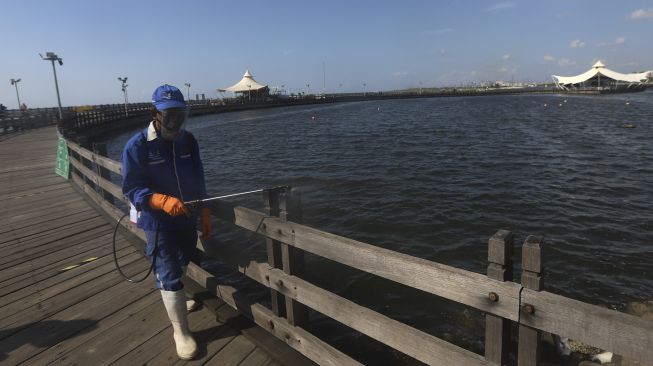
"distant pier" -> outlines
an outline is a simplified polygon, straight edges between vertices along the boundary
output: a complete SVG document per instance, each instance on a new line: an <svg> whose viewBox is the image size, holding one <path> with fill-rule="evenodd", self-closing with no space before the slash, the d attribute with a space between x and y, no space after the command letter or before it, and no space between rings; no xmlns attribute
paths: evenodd
<svg viewBox="0 0 653 366"><path fill-rule="evenodd" d="M435 90L431 89L413 89L400 91L350 93L316 94L288 96L270 96L267 100L254 102L243 99L228 99L197 101L189 101L191 116L248 110L280 107L360 101L454 97L471 97L531 94L569 94L596 95L616 93L635 92L646 90L646 84L634 88L612 89L587 88L562 90L551 87L497 88L444 88ZM63 121L58 118L58 108L44 108L25 111L15 110L0 111L0 137L28 129L58 124L61 131L74 134L83 139L92 139L97 136L124 130L140 125L149 119L151 105L147 103L134 103L126 105L120 104L67 107L62 109Z"/></svg>

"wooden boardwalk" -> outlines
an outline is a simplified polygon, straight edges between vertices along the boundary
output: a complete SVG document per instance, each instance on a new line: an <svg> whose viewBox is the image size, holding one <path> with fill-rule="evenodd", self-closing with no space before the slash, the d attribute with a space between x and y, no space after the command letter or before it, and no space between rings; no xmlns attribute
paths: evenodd
<svg viewBox="0 0 653 366"><path fill-rule="evenodd" d="M183 363L176 357L171 327L157 291L150 277L143 284L130 284L123 280L115 270L111 249L112 224L91 207L69 182L54 173L57 134L54 128L49 127L28 132L0 141L0 251L0 363L39 365L51 363L85 365L115 364L134 365L170 365ZM242 317L219 299L205 300L202 310L189 314L190 325L201 348L200 356L189 364L226 365L252 365L313 364L297 352ZM129 275L142 275L150 263L124 238L120 238L118 245L121 265ZM197 285L188 284L189 289L199 291Z"/></svg>

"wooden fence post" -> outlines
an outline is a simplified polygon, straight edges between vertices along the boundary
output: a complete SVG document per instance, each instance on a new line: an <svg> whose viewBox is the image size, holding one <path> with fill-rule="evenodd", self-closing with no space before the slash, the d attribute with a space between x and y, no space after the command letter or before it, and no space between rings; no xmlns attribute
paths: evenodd
<svg viewBox="0 0 653 366"><path fill-rule="evenodd" d="M498 230L488 241L488 261L487 276L492 279L500 281L513 281L513 269L512 254L514 242L512 231L504 230ZM509 320L490 314L486 314L485 343L485 357L487 361L497 365L504 365L507 361L511 325ZM500 301L496 293L490 293L488 296L489 301Z"/></svg>
<svg viewBox="0 0 653 366"><path fill-rule="evenodd" d="M264 199L264 211L267 215L277 217L279 216L280 196L280 189L272 189L263 191ZM281 246L280 242L266 237L266 248L268 259L268 264L274 268L282 268L282 259ZM273 289L270 289L271 293L271 309L276 316L284 316L285 312L284 306L285 304L284 296L280 293Z"/></svg>
<svg viewBox="0 0 653 366"><path fill-rule="evenodd" d="M106 143L92 143L93 152L97 155L102 156L107 156ZM96 174L101 177L111 181L110 171L99 164L95 161ZM103 196L105 200L114 205L113 195L105 190L98 186L97 188Z"/></svg>
<svg viewBox="0 0 653 366"><path fill-rule="evenodd" d="M78 154L79 162L85 167L91 170L94 169L93 165L93 161L89 160L80 154ZM87 150L91 150L92 148L89 143L87 138L81 136L77 139L80 146ZM97 191L99 187L95 185L91 177L88 177L80 172L84 178L85 183Z"/></svg>
<svg viewBox="0 0 653 366"><path fill-rule="evenodd" d="M544 242L543 238L531 235L527 237L522 248L522 269L521 284L525 288L537 291L541 291L543 286L542 277L541 278L542 266L541 249ZM524 325L519 325L518 362L518 366L537 366L540 358L540 347L541 331ZM532 304L521 303L520 314L520 319L536 315L537 310Z"/></svg>
<svg viewBox="0 0 653 366"><path fill-rule="evenodd" d="M293 192L289 189L285 189L280 194L279 218L284 221L292 221L297 223L301 223L301 197L299 191ZM303 274L305 269L304 262L304 254L302 250L281 242L281 247L283 270L285 274L297 276ZM286 296L285 302L287 318L290 324L297 326L304 325L308 320L308 309L302 304Z"/></svg>

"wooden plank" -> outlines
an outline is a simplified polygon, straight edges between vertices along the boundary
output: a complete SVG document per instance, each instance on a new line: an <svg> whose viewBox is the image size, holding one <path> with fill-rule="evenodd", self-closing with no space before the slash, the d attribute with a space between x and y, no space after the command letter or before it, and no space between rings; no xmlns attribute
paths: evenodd
<svg viewBox="0 0 653 366"><path fill-rule="evenodd" d="M255 346L243 336L241 335L236 337L211 359L204 364L208 366L237 366L254 350Z"/></svg>
<svg viewBox="0 0 653 366"><path fill-rule="evenodd" d="M82 147L78 144L72 141L68 141L68 148L76 152L85 158L96 163L113 172L119 175L122 175L122 164L109 158L105 157L101 155L95 154L91 151Z"/></svg>
<svg viewBox="0 0 653 366"><path fill-rule="evenodd" d="M653 357L653 321L645 319L571 299L544 291L539 292L525 288L522 293L522 302L533 305L534 314L522 314L521 324L569 338L610 351L645 364L650 363Z"/></svg>
<svg viewBox="0 0 653 366"><path fill-rule="evenodd" d="M202 298L203 307L214 313L218 322L224 323L237 330L259 348L263 350L279 361L282 365L303 366L316 366L313 362L283 342L255 324L223 301L214 297L207 298L208 295L207 290L189 278L184 278L185 290L192 294L194 298Z"/></svg>
<svg viewBox="0 0 653 366"><path fill-rule="evenodd" d="M541 346L540 348L541 332L534 328L524 325L523 319L527 318L532 315L530 312L532 305L522 298L522 309L520 309L520 318L518 348L518 366L537 366L539 363ZM527 237L522 247L522 286L526 289L537 291L542 289L541 271L542 267L541 248L543 244L543 238L531 235Z"/></svg>
<svg viewBox="0 0 653 366"><path fill-rule="evenodd" d="M219 202L214 209L219 218L234 223L238 226L326 258L375 275L455 301L510 320L517 321L519 316L519 293L521 286L515 283L492 280L483 275L381 248L291 222L284 222L247 208L234 206L224 202ZM491 292L498 293L499 301L495 302L489 300L487 295Z"/></svg>
<svg viewBox="0 0 653 366"><path fill-rule="evenodd" d="M26 273L40 272L35 269L46 268L53 263L67 259L79 254L83 255L87 252L96 248L94 245L89 245L77 253L68 253L61 251L47 255L40 256L18 264L12 263L10 265L0 268L0 287L12 282L12 279ZM84 240L83 238L103 237L109 234L109 228L104 227L100 227L96 229L91 229L86 232L82 232L69 237L66 240L74 244L79 240ZM97 245L104 245L98 242Z"/></svg>
<svg viewBox="0 0 653 366"><path fill-rule="evenodd" d="M315 310L397 350L420 361L432 365L450 365L454 366L489 365L483 357L447 342L369 309L356 304L349 300L314 285L297 277L289 275L278 269L273 268L266 264L252 261L247 266L238 268L240 272L262 284L274 288L285 296L292 298Z"/></svg>
<svg viewBox="0 0 653 366"><path fill-rule="evenodd" d="M54 166L54 162L53 159L47 159L41 158L36 162L32 164L27 164L25 160L23 159L14 162L18 164L14 165L9 165L3 164L3 166L0 170L0 174L6 175L18 172L37 171L42 171L46 168L50 168ZM6 155L1 161L5 163L9 162L7 158L11 157L13 155ZM15 150L13 154L15 155Z"/></svg>
<svg viewBox="0 0 653 366"><path fill-rule="evenodd" d="M34 190L40 190L49 187L54 187L67 183L60 177L55 177L41 176L38 178L32 178L20 180L14 180L4 184L0 190L0 196L5 199L17 196L25 195L26 192L30 192Z"/></svg>
<svg viewBox="0 0 653 366"><path fill-rule="evenodd" d="M97 277L93 277L88 272L82 275L86 277L87 281L81 281L77 279L68 284L66 291L61 291L62 288L51 290L45 289L48 293L46 298L39 301L28 307L12 306L13 310L19 310L10 316L1 315L0 326L5 329L1 337L7 337L28 325L35 322L48 317L71 305L76 303L101 291L105 288L124 280L113 271L106 272ZM138 254L132 254L130 258L126 259L122 267L129 275L134 275L134 272L138 273L142 273L147 263L145 259L136 260L132 257L143 257ZM102 272L99 269L94 272ZM12 327L9 331L8 327Z"/></svg>
<svg viewBox="0 0 653 366"><path fill-rule="evenodd" d="M43 244L68 236L76 234L85 230L82 228L75 233L75 228L87 226L95 224L95 220L101 217L91 210L84 210L82 215L72 214L68 212L64 213L59 213L60 218L58 220L38 221L31 222L27 227L18 226L14 230L15 232L4 233L12 238L8 239L4 243L0 244L0 248L8 249L13 246L22 248L29 244L36 246ZM38 227L43 227L43 231L38 231ZM12 223L7 224L13 227ZM76 215L72 217L69 216Z"/></svg>
<svg viewBox="0 0 653 366"><path fill-rule="evenodd" d="M98 222L99 217L93 217L87 218L82 215L83 220L76 222L66 222L60 227L54 227L48 228L46 232L33 232L25 237L15 237L14 239L1 244L0 246L4 251L17 253L20 252L29 252L33 249L37 249L42 248L46 245L59 242L63 240L82 233L86 230L91 230L103 226L106 230L110 227L105 223ZM30 226L47 225L51 224L47 221L42 223L35 223L25 228L17 228L16 231L24 230L25 231L35 229ZM89 211L85 214L95 214L95 212Z"/></svg>
<svg viewBox="0 0 653 366"><path fill-rule="evenodd" d="M28 210L35 207L35 203L41 203L41 201L51 203L58 198L64 197L67 199L74 196L70 194L73 193L72 187L68 184L62 184L59 189L53 190L30 196L5 199L1 203L3 208L12 209L23 209Z"/></svg>
<svg viewBox="0 0 653 366"><path fill-rule="evenodd" d="M107 255L100 257L92 257L96 259L70 270L62 271L66 267L79 264L79 262L74 263L70 262L65 266L60 268L62 272L43 278L37 282L30 278L27 283L20 283L16 286L21 288L6 293L0 297L0 309L8 305L13 302L21 302L21 305L27 306L26 299L33 298L41 298L43 289L54 287L62 282L71 280L75 277L86 272L93 270L107 263L113 263L113 254ZM120 258L136 252L135 248L129 246L116 251L117 258Z"/></svg>
<svg viewBox="0 0 653 366"><path fill-rule="evenodd" d="M5 305L0 307L0 324L5 325L13 324L15 314L25 311L25 309L35 306L51 298L62 294L71 289L114 271L115 269L114 262L107 259L91 263L87 266L92 267L89 271L81 271L81 266L79 271L73 271L72 274L76 274L80 272L77 276L74 276L67 281L56 286L43 288L34 296L20 297L20 293L6 296ZM124 259L124 265L135 262L142 258L142 255L135 253L130 253ZM42 306L38 308L41 310Z"/></svg>
<svg viewBox="0 0 653 366"><path fill-rule="evenodd" d="M99 258L109 255L113 255L112 248L103 243L87 251L79 253L75 252L72 256L69 252L64 259L54 262L49 261L49 257L47 263L43 265L39 265L30 263L31 266L30 271L8 278L0 283L0 296L4 296L15 291L22 289L28 286L39 284L44 280L61 274L62 269L72 264L79 263L94 257ZM123 249L134 249L128 241L121 240L116 242L116 248L119 252ZM0 278L3 278L1 272Z"/></svg>
<svg viewBox="0 0 653 366"><path fill-rule="evenodd" d="M40 236L35 238L30 237L26 239L25 238L19 239L17 243L9 243L2 250L17 250L16 255L9 256L0 262L15 265L20 264L48 254L51 252L67 248L68 240L76 239L71 237L82 232L81 228L95 229L102 227L106 227L106 224L97 222L98 219L85 220L78 225L71 224L58 230L52 230L51 235ZM23 242L24 240L25 248L29 248L29 250L23 250L20 246Z"/></svg>
<svg viewBox="0 0 653 366"><path fill-rule="evenodd" d="M304 261L304 253L299 249L281 242L281 250L282 266L284 273L300 277L305 272ZM299 191L291 195L290 190L286 189L281 192L279 199L279 219L283 221L293 220L300 223L301 217L301 204ZM286 297L285 301L286 317L291 325L302 326L308 322L308 309L302 304L291 298Z"/></svg>
<svg viewBox="0 0 653 366"><path fill-rule="evenodd" d="M102 178L107 181L111 182L111 174L109 170L96 162L95 167L95 173ZM94 156L102 156L106 157L107 154L106 143L97 142L92 144ZM115 205L114 198L111 193L105 190L103 193L104 199ZM121 190L120 197L124 196Z"/></svg>
<svg viewBox="0 0 653 366"><path fill-rule="evenodd" d="M488 259L489 263L487 273L489 278L499 281L512 281L513 277L512 252L514 241L512 232L505 230L500 230L488 240ZM511 326L510 321L490 314L486 314L485 343L485 359L489 362L496 365L504 365L508 360ZM497 294L489 293L490 299L500 300L494 297Z"/></svg>
<svg viewBox="0 0 653 366"><path fill-rule="evenodd" d="M61 218L61 219L44 223L37 227L33 227L16 232L11 232L12 235L6 234L6 236L0 240L1 244L9 244L18 242L25 242L34 240L38 240L42 238L57 237L63 237L64 233L63 229L65 228L74 230L75 226L83 222L91 222L95 219L99 218L99 216L96 212L88 210L72 214ZM64 232L69 235L68 231Z"/></svg>
<svg viewBox="0 0 653 366"><path fill-rule="evenodd" d="M103 199L93 188L85 184L82 179L72 174L72 180L83 193L96 205L109 217L113 218L116 222L126 214ZM141 242L133 242L139 249L144 250L145 246L146 238L143 230L137 228L135 224L133 224L128 220L123 220L120 224L134 235L142 240Z"/></svg>
<svg viewBox="0 0 653 366"><path fill-rule="evenodd" d="M97 365L100 359L102 364L111 364L127 353L136 348L166 328L171 326L164 307L161 302L155 302L137 312L117 325L95 336L75 349L75 352L68 353L65 358L66 363L80 365Z"/></svg>
<svg viewBox="0 0 653 366"><path fill-rule="evenodd" d="M13 181L17 179L32 178L36 178L47 175L51 174L52 162L45 164L41 167L32 169L6 170L4 171L0 170L0 182L9 182Z"/></svg>
<svg viewBox="0 0 653 366"><path fill-rule="evenodd" d="M106 179L100 176L95 172L86 167L82 164L74 159L70 159L71 165L77 169L88 179L94 184L98 186L115 197L119 200L125 202L129 202L123 195L121 187Z"/></svg>
<svg viewBox="0 0 653 366"><path fill-rule="evenodd" d="M26 205L31 202L48 197L52 197L52 195L60 194L63 192L68 193L70 186L67 182L62 182L64 183L39 188L31 190L28 192L21 192L21 194L10 195L2 197L3 206L12 207Z"/></svg>
<svg viewBox="0 0 653 366"><path fill-rule="evenodd" d="M265 352L257 348L247 356L238 366L263 366L267 364L272 358Z"/></svg>
<svg viewBox="0 0 653 366"><path fill-rule="evenodd" d="M71 209L63 211L51 211L49 215L41 215L12 222L10 220L7 224L6 230L3 234L13 238L19 238L28 236L34 233L40 233L39 229L45 225L56 228L64 220L72 216L76 218L88 218L88 216L99 217L90 206L77 203L71 207ZM54 223L56 225L49 226Z"/></svg>
<svg viewBox="0 0 653 366"><path fill-rule="evenodd" d="M16 251L23 255L18 255L13 261L8 263L0 273L4 273L5 269L10 269L10 273L23 273L26 268L32 271L37 260L47 256L46 263L57 258L65 258L76 253L66 253L64 249L70 246L77 245L76 250L84 251L88 248L82 243L107 235L109 228L103 223L98 224L92 223L92 225L77 227L75 231L72 230L68 233L62 233L60 237L54 235L38 238L42 240L29 241L24 243L19 242L15 245L7 245L1 249L5 251ZM23 248L28 250L22 253Z"/></svg>
<svg viewBox="0 0 653 366"><path fill-rule="evenodd" d="M59 183L54 183L50 185L44 186L40 186L32 188L14 191L10 193L4 194L0 194L0 199L5 200L16 198L27 197L46 193L68 187L68 182L63 181Z"/></svg>
<svg viewBox="0 0 653 366"><path fill-rule="evenodd" d="M264 211L271 216L279 216L280 204L280 192L277 188L273 190L267 190L263 192ZM281 242L267 238L266 239L266 248L268 263L275 268L282 268L282 263ZM270 288L271 300L271 308L274 314L278 316L285 316L285 300L281 294Z"/></svg>
<svg viewBox="0 0 653 366"><path fill-rule="evenodd" d="M36 171L23 171L11 172L0 176L4 184L1 188L5 189L12 188L17 190L26 188L21 185L32 185L31 189L37 188L40 182L44 188L55 184L61 184L66 183L65 179L55 174L50 170L54 168L53 166L49 169Z"/></svg>
<svg viewBox="0 0 653 366"><path fill-rule="evenodd" d="M49 364L65 357L68 352L84 342L110 328L121 321L130 318L132 314L147 306L160 302L160 296L150 281L150 285L135 285L123 281L105 290L30 326L0 342L0 354L7 354L8 358L4 361L10 364L17 364L21 362L27 362L31 365L42 365ZM38 342L33 341L38 338Z"/></svg>
<svg viewBox="0 0 653 366"><path fill-rule="evenodd" d="M270 332L279 339L283 340L293 348L308 358L320 365L327 366L334 366L363 365L360 363L334 348L300 327L295 327L289 324L285 319L275 317L273 313L268 309L260 304L251 305L251 312L254 322Z"/></svg>
<svg viewBox="0 0 653 366"><path fill-rule="evenodd" d="M173 341L172 327L167 328L138 347L122 357L115 363L125 365L167 365L196 364L201 365L210 359L220 351L239 334L238 332L229 326L217 322L213 313L207 309L203 309L189 314L189 325L195 339L201 350L197 358L190 362L185 362L178 359ZM161 345L170 344L162 349Z"/></svg>
<svg viewBox="0 0 653 366"><path fill-rule="evenodd" d="M58 176L49 174L42 174L36 177L32 176L23 177L17 176L10 176L7 182L0 187L0 194L6 195L30 189L58 184L65 183L65 180Z"/></svg>
<svg viewBox="0 0 653 366"><path fill-rule="evenodd" d="M321 365L334 366L362 365L300 327L295 327L289 324L286 319L277 316L270 310L259 304L253 304L247 299L238 293L237 289L229 286L219 284L214 276L192 263L188 267L187 276L208 290L214 295L223 300L233 308L252 319L255 323L262 327L273 335L313 361Z"/></svg>
<svg viewBox="0 0 653 366"><path fill-rule="evenodd" d="M7 227L0 228L0 234L4 233L37 223L43 222L54 219L61 216L61 215L80 210L87 206L82 198L73 196L71 200L69 197L60 198L60 202L54 205L44 205L40 207L40 209L35 208L31 210L27 209L13 210L13 215L7 215Z"/></svg>

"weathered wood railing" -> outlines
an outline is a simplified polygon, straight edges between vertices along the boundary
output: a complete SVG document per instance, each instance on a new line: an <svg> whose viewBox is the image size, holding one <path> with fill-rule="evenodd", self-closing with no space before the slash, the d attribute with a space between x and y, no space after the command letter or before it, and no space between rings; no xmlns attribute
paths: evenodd
<svg viewBox="0 0 653 366"><path fill-rule="evenodd" d="M647 320L571 299L542 290L542 238L529 235L522 247L522 267L521 284L513 282L512 249L514 245L512 232L500 230L488 240L488 276L407 255L315 229L298 223L300 215L286 190L276 189L265 195L266 213L220 201L212 206L212 214L239 227L266 237L268 261L236 265L242 274L270 288L273 297L271 309L257 303L252 303L234 288L219 283L213 275L193 263L189 265L187 275L231 306L253 319L256 323L318 364L329 365L356 365L360 363L305 330L307 306L424 363L435 365L502 365L506 362L512 321L518 324L518 365L537 365L539 361L540 335L544 331L574 339L648 364L653 360L653 321ZM485 355L480 355L459 347L360 305L302 279L302 252L304 251L486 312ZM72 180L110 217L116 220L124 214L112 201L104 198L110 196L116 201L127 202L119 186L111 182L104 168L118 175L122 175L121 164L68 141ZM145 241L143 233L127 221L124 226ZM200 241L197 247L204 249Z"/></svg>
<svg viewBox="0 0 653 366"><path fill-rule="evenodd" d="M97 136L104 136L108 133L121 132L140 125L147 126L152 107L151 103L132 103L126 105L122 104L88 106L84 107L76 107L71 110L75 113L66 114L63 120L58 123L58 130L69 139L85 141L92 140ZM219 103L215 101L189 101L189 115L194 116L242 110L320 103L326 103L334 101L325 99L318 100L298 99L275 99L257 103L237 103L232 100L223 101Z"/></svg>
<svg viewBox="0 0 653 366"><path fill-rule="evenodd" d="M10 134L29 129L42 127L56 124L59 120L59 115L58 108L37 108L24 111L18 110L0 110L0 135ZM68 114L71 112L71 108L65 108L62 113Z"/></svg>

